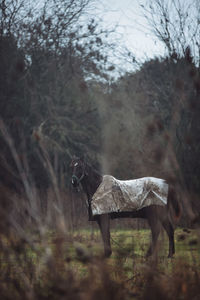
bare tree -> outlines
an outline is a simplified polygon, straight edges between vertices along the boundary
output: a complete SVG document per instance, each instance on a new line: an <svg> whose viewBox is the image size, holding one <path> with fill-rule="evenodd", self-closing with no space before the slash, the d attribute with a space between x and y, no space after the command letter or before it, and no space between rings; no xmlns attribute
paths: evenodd
<svg viewBox="0 0 200 300"><path fill-rule="evenodd" d="M144 15L148 22L151 30L160 41L164 43L168 52L169 56L174 59L185 57L189 59L193 58L193 60L198 67L200 67L200 2L197 0L158 0L152 1L148 0L145 6L142 5Z"/></svg>
<svg viewBox="0 0 200 300"><path fill-rule="evenodd" d="M177 68L176 75L171 74L171 80L172 86L171 90L174 90L176 97L172 107L173 116L169 129L173 138L169 145L172 156L177 163L177 168L180 174L182 185L186 187L183 198L186 208L191 220L195 217L190 213L192 208L196 215L199 215L199 202L198 198L199 188L199 173L198 160L199 146L198 139L200 130L199 123L200 105L199 107L200 84L200 2L196 0L157 0L153 1L147 0L145 6L142 6L145 17L149 24L150 29L157 38L165 45L168 55L167 62L173 66L174 70ZM166 104L172 103L172 97L168 98L168 101L162 97ZM161 88L159 83L158 88Z"/></svg>

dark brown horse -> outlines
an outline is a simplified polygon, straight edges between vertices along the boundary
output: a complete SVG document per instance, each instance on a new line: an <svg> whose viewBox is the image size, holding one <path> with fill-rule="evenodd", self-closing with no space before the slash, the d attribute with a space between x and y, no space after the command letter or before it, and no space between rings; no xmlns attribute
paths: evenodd
<svg viewBox="0 0 200 300"><path fill-rule="evenodd" d="M70 166L72 170L72 184L75 188L80 184L82 185L83 189L87 196L88 204L88 213L90 221L96 221L99 225L102 237L104 244L104 248L105 256L109 257L112 253L110 241L110 219L121 218L147 218L152 234L152 242L148 250L147 255L151 255L156 248L157 241L160 232L161 224L167 233L169 240L169 252L168 257L172 257L175 252L174 239L174 228L172 222L172 218L170 212L170 204L172 205L175 217L179 217L180 213L180 207L175 195L175 190L169 187L168 199L168 203L164 206L152 205L141 209L136 211L118 212L114 212L106 214L92 216L91 204L92 198L97 189L101 183L103 176L96 171L93 167L86 163L84 159L80 158L74 157L71 162Z"/></svg>

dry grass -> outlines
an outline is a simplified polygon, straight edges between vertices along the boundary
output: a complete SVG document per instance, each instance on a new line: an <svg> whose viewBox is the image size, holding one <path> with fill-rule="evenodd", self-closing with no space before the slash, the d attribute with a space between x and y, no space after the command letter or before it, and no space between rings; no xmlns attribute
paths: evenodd
<svg viewBox="0 0 200 300"><path fill-rule="evenodd" d="M72 199L60 190L47 152L41 142L40 149L51 183L50 189L46 195L40 195L30 177L24 160L20 160L19 156L12 140L3 123L0 121L0 129L15 162L23 187L23 193L17 194L8 188L0 187L0 299L78 299L82 300L115 299L165 299L169 300L182 299L200 299L200 288L199 231L178 229L175 236L177 252L174 259L167 259L167 243L165 235L161 235L157 255L146 260L145 254L149 243L149 230L112 230L112 243L113 253L110 259L104 259L100 234L93 228L86 230L75 231L73 222L75 218L73 204L76 208L76 219L78 219L78 210L81 204L76 204L76 200ZM84 228L83 222L79 227ZM42 205L46 200L46 207Z"/></svg>
<svg viewBox="0 0 200 300"><path fill-rule="evenodd" d="M36 232L28 233L29 242L12 233L9 237L1 235L0 265L1 269L0 276L1 280L0 287L1 299L101 299L198 299L200 292L199 284L200 280L200 267L198 231L192 230L188 232L179 229L176 233L176 244L177 252L174 259L167 259L167 241L164 235L160 240L160 248L157 257L146 259L145 254L149 240L149 230L112 230L113 253L110 259L103 259L101 240L98 231L84 230L66 234L59 232Z"/></svg>

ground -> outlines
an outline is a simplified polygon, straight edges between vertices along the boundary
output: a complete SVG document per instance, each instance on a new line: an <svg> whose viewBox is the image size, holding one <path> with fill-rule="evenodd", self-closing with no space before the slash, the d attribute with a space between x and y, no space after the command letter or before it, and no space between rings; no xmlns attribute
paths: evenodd
<svg viewBox="0 0 200 300"><path fill-rule="evenodd" d="M38 298L47 299L66 299L70 298L77 299L124 299L149 299L149 293L154 296L150 299L197 299L200 294L199 281L200 283L199 230L178 228L175 233L175 239L176 253L173 259L168 259L168 241L165 232L160 236L157 255L147 259L145 255L150 241L150 231L146 229L137 230L131 229L116 229L111 231L111 237L113 253L109 259L103 259L103 247L100 235L98 230L92 228L65 233L52 231L28 233L29 242L14 235L9 238L1 236L1 254L0 258L1 266L1 294L8 299L13 299L13 294L18 299L33 299Z"/></svg>

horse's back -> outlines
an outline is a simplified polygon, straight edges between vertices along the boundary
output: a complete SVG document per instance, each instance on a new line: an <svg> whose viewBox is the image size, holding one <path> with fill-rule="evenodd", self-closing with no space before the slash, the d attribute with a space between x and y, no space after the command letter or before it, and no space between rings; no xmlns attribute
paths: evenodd
<svg viewBox="0 0 200 300"><path fill-rule="evenodd" d="M91 204L92 210L93 215L100 214L110 213L115 212L129 212L139 210L147 206L155 205L162 206L166 206L167 202L168 192L168 185L165 180L153 177L145 177L137 179L129 180L120 180L116 179L112 176L108 175L104 175L102 182L93 196Z"/></svg>
<svg viewBox="0 0 200 300"><path fill-rule="evenodd" d="M150 184L162 187L164 184L164 186L168 185L166 181L166 180L160 178L152 177L144 177L140 178L127 180L124 180L114 179L118 182L122 184L133 186L137 185L139 186L143 186L145 184Z"/></svg>
<svg viewBox="0 0 200 300"><path fill-rule="evenodd" d="M168 192L168 185L164 179L157 178L153 177L144 177L142 178L135 179L129 180L117 180L116 178L116 181L120 187L124 195L128 195L129 198L137 197L138 198L146 199L150 198L152 199L154 198L158 200L156 201L152 201L151 204L165 205L167 204Z"/></svg>

